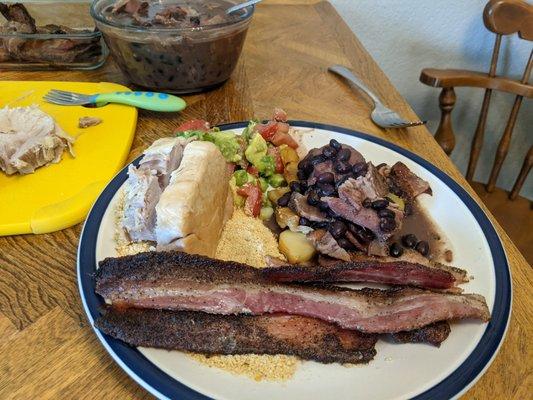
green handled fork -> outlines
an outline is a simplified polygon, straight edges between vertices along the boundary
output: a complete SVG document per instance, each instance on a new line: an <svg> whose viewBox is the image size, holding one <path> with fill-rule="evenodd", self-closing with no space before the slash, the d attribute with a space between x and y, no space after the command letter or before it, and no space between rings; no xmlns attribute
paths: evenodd
<svg viewBox="0 0 533 400"><path fill-rule="evenodd" d="M183 110L186 106L185 102L182 98L172 95L164 93L137 91L121 91L88 95L59 90L51 90L44 96L44 100L51 103L61 105L92 105L101 106L110 103L115 103L128 105L148 110L163 112L175 112Z"/></svg>

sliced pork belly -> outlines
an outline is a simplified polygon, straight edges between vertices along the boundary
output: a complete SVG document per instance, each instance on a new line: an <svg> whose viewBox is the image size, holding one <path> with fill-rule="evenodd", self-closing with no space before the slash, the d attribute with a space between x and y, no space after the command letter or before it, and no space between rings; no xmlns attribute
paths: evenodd
<svg viewBox="0 0 533 400"><path fill-rule="evenodd" d="M449 323L446 321L440 321L415 330L399 332L392 334L392 338L399 343L427 343L439 347L441 343L447 339L451 330Z"/></svg>
<svg viewBox="0 0 533 400"><path fill-rule="evenodd" d="M414 286L429 289L439 289L459 291L457 285L464 282L447 270L404 261L390 257L383 260L379 258L365 256L355 260L330 262L322 265L287 265L267 268L261 270L262 274L270 280L277 282L326 282L330 283L353 282L376 283L395 285L403 285Z"/></svg>
<svg viewBox="0 0 533 400"><path fill-rule="evenodd" d="M102 261L96 274L96 292L102 296L107 303L122 307L152 308L188 311L201 311L214 314L249 314L254 315L281 313L311 317L334 323L343 328L370 333L390 333L416 329L438 321L471 318L489 321L490 314L484 298L475 294L453 294L406 288L385 291L374 289L353 290L339 287L314 287L276 283L271 282L263 276L260 270L243 264L221 261L182 252L149 252L118 258L109 258Z"/></svg>
<svg viewBox="0 0 533 400"><path fill-rule="evenodd" d="M191 253L214 256L227 215L227 202L229 191L230 172L226 162L220 151L213 143L201 141L189 143L184 149L182 162L177 170L172 173L169 185L164 190L156 207L157 220L156 229L157 250L168 250L172 249L181 250Z"/></svg>
<svg viewBox="0 0 533 400"><path fill-rule="evenodd" d="M138 167L131 165L128 170L128 179L125 184L124 195L124 212L122 222L122 226L132 241L155 241L156 206L163 190L168 184L171 174L180 164L184 147L189 142L185 139L176 137L177 138L164 138L156 140L144 153Z"/></svg>
<svg viewBox="0 0 533 400"><path fill-rule="evenodd" d="M225 316L205 313L146 309L116 309L109 306L96 321L95 326L103 332L131 345L197 352L208 354L283 354L296 356L305 360L312 360L324 363L365 363L373 359L376 352L374 348L378 336L343 329L314 318L286 315L265 315L259 316L239 315Z"/></svg>

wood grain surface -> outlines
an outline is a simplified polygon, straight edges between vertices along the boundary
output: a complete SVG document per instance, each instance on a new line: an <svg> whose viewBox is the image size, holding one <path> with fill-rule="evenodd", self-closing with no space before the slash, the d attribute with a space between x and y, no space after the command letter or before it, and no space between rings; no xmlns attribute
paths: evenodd
<svg viewBox="0 0 533 400"><path fill-rule="evenodd" d="M391 107L410 119L418 118L328 2L288 0L269 0L260 5L252 23L238 68L226 85L212 92L186 97L189 107L179 115L163 115L150 112L140 112L138 127L130 156L131 160L157 138L167 136L179 122L192 118L204 118L214 123L246 120L252 116L267 117L275 105L284 108L292 119L303 119L334 124L367 132L393 142L418 154L449 174L477 199L474 192L424 126L394 131L383 130L370 123L368 100L349 89L335 77L326 73L326 67L334 62L348 65ZM76 284L76 255L81 225L47 235L26 235L0 238L0 398L56 398L60 399L107 398L152 398L149 394L128 377L105 352L85 319ZM512 269L514 289L513 314L509 331L499 354L488 371L464 397L468 399L526 399L533 393L531 296L532 270L501 228L497 225ZM0 72L0 80L65 80L126 82L114 64L109 61L104 68L91 72Z"/></svg>

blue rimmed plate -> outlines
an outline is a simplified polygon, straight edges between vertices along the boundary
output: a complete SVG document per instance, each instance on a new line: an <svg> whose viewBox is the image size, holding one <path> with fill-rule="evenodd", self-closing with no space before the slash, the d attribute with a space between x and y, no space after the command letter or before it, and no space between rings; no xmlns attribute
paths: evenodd
<svg viewBox="0 0 533 400"><path fill-rule="evenodd" d="M492 316L490 323L484 324L474 321L464 321L452 324L452 331L448 339L438 348L422 344L394 344L387 341L378 341L376 359L367 365L352 367L303 362L292 379L285 382L256 381L201 364L181 352L131 347L96 330L96 335L113 358L134 380L159 398L186 399L295 399L394 399L398 398L443 399L458 397L474 384L490 364L502 343L509 321L512 296L510 272L501 242L492 224L476 202L451 178L432 164L418 156L393 144L372 136L344 128L301 121L290 121L291 126L304 129L303 142L306 148L321 147L332 138L355 147L368 159L376 163L402 161L416 173L428 181L433 189L433 196L421 195L420 200L450 242L454 255L454 264L466 268L475 278L464 286L465 292L476 292L486 297ZM88 215L81 237L78 254L78 280L81 298L90 323L97 317L103 302L94 292L94 274L98 260L116 255L114 247L116 195L127 178L126 167L107 185ZM220 126L222 130L241 131L247 123L237 123Z"/></svg>

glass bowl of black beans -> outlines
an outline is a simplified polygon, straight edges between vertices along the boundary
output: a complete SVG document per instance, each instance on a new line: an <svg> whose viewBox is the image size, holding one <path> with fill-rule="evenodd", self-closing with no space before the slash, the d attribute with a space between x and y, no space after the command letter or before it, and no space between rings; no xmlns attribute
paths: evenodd
<svg viewBox="0 0 533 400"><path fill-rule="evenodd" d="M152 0L94 0L90 11L97 27L102 33L112 55L120 69L133 84L145 89L175 93L191 93L209 90L222 84L229 78L237 63L254 10L253 5L229 15L224 12L229 7L236 4L239 0L209 0L205 1L179 0L156 1Z"/></svg>

